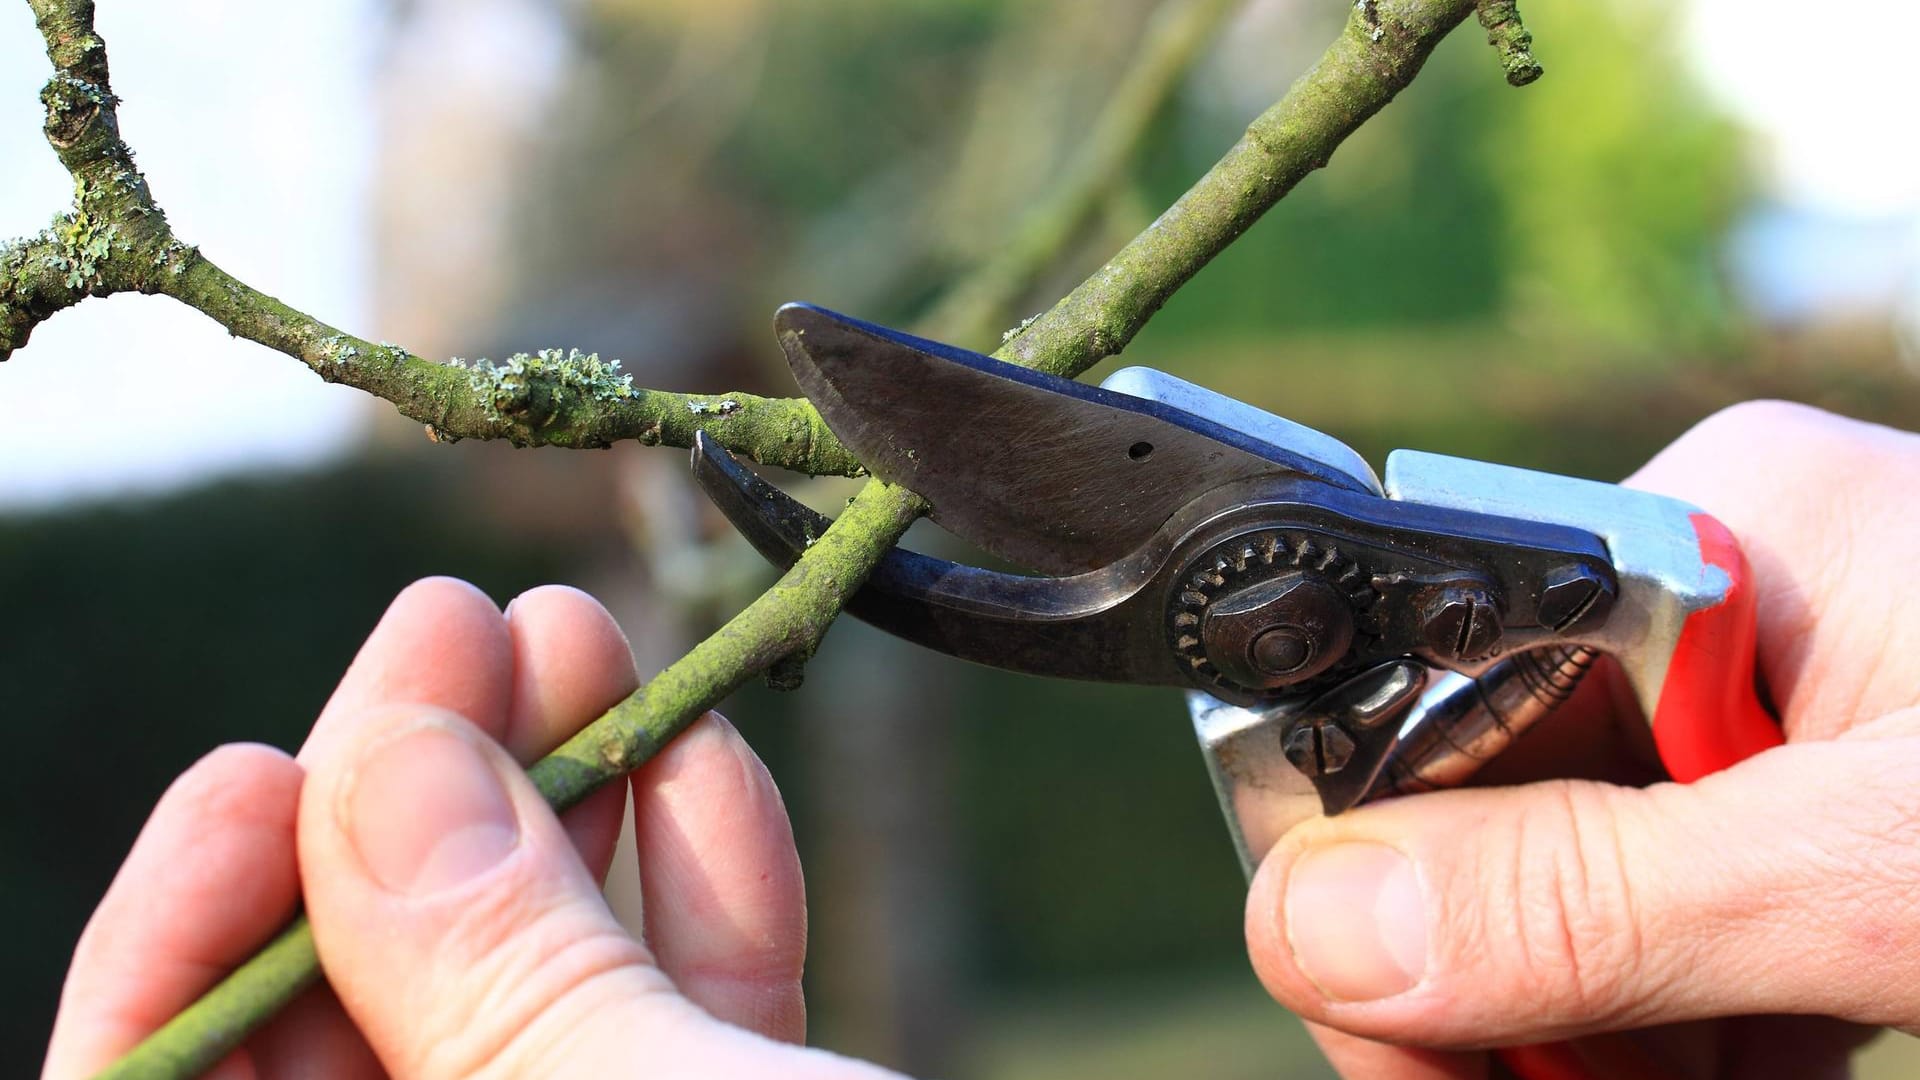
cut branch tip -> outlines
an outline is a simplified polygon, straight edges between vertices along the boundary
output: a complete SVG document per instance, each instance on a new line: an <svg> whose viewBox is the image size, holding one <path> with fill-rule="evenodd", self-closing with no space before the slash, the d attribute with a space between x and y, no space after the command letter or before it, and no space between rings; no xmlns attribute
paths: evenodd
<svg viewBox="0 0 1920 1080"><path fill-rule="evenodd" d="M1488 43L1499 51L1508 83L1518 88L1534 82L1543 74L1543 69L1531 52L1532 38L1519 13L1516 0L1476 0L1476 15L1487 34Z"/></svg>

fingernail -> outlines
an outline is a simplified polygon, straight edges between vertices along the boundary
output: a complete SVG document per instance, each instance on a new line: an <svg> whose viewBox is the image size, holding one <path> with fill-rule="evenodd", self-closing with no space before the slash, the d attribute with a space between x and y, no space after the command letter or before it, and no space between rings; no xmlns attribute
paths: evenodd
<svg viewBox="0 0 1920 1080"><path fill-rule="evenodd" d="M1284 933L1299 968L1332 1000L1347 1002L1372 1001L1405 992L1419 982L1425 971L1427 941L1426 914L1414 866L1403 854L1389 846L1368 842L1348 842L1309 850L1296 861L1289 874L1284 903Z"/></svg>
<svg viewBox="0 0 1920 1080"><path fill-rule="evenodd" d="M497 774L480 752L460 736L440 728L422 727L376 746L356 765L343 806L346 831L372 876L389 891L415 897L426 896L476 877L503 860L518 844L518 828L512 804Z"/></svg>

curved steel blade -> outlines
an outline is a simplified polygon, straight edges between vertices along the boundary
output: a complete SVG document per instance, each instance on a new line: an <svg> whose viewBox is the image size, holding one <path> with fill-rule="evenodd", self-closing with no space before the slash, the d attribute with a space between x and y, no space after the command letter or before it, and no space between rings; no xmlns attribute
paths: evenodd
<svg viewBox="0 0 1920 1080"><path fill-rule="evenodd" d="M1376 493L1345 470L1168 405L1096 388L880 327L809 305L789 304L776 313L775 329L797 380L837 436L878 476L928 497L934 520L961 538L1020 564L1050 573L1074 573L1108 564L1140 546L1179 508L1215 486L1259 476L1294 476L1368 494Z"/></svg>
<svg viewBox="0 0 1920 1080"><path fill-rule="evenodd" d="M1138 553L1094 572L1065 578L1030 577L984 570L896 548L886 554L845 611L897 636L949 655L1003 669L1051 677L1134 684L1187 685L1167 650L1158 646L1161 629L1156 614L1133 602L1155 570L1152 553ZM740 465L729 453L699 432L691 455L695 479L714 503L761 554L776 566L787 568L832 523Z"/></svg>

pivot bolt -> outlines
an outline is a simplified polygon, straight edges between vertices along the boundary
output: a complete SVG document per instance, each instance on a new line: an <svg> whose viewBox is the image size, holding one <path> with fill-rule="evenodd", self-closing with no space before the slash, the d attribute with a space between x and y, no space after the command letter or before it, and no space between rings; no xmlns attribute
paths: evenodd
<svg viewBox="0 0 1920 1080"><path fill-rule="evenodd" d="M1350 603L1345 594L1321 577L1305 572L1293 572L1248 586L1223 596L1207 607L1200 633L1208 659L1227 677L1245 688L1272 689L1302 682L1325 671L1345 657L1354 633Z"/></svg>
<svg viewBox="0 0 1920 1080"><path fill-rule="evenodd" d="M1251 647L1251 657L1254 667L1266 674L1274 676L1285 676L1296 672L1310 661L1314 652L1314 641L1303 628L1291 625L1268 628L1256 637Z"/></svg>
<svg viewBox="0 0 1920 1080"><path fill-rule="evenodd" d="M1436 656L1449 660L1469 660L1485 656L1492 652L1501 637L1502 630L1498 609L1489 591L1478 584L1457 584L1445 587L1433 596L1424 609L1422 631L1425 642Z"/></svg>

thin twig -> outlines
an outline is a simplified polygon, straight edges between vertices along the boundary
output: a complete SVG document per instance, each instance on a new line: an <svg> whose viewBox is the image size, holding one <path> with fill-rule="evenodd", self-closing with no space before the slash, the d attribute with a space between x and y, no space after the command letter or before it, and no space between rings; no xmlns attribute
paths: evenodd
<svg viewBox="0 0 1920 1080"><path fill-rule="evenodd" d="M1008 310L1085 227L1116 188L1128 179L1127 167L1149 129L1201 51L1214 38L1224 18L1239 6L1239 0L1191 0L1160 6L1143 26L1140 48L1055 185L987 261L967 274L921 321L920 333L937 340L976 343L1001 331Z"/></svg>
<svg viewBox="0 0 1920 1080"><path fill-rule="evenodd" d="M1543 69L1531 52L1533 38L1521 19L1516 0L1479 0L1477 7L1478 20L1487 33L1487 40L1500 54L1508 82L1515 87L1528 85L1542 76Z"/></svg>

